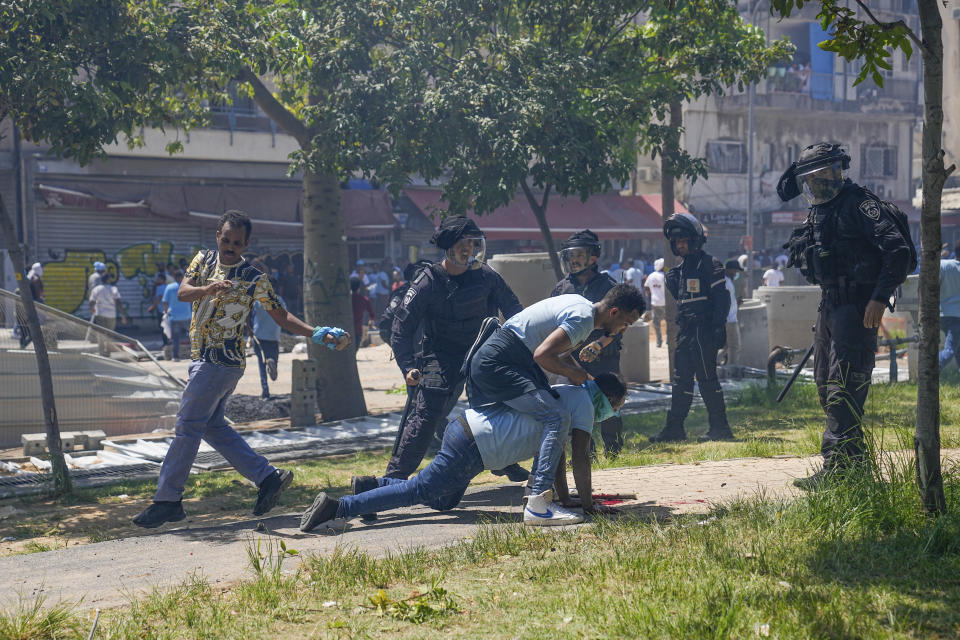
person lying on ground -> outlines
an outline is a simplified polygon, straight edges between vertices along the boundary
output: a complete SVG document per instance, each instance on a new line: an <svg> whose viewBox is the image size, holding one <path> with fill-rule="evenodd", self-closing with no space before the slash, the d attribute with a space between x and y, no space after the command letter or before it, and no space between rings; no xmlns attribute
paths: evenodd
<svg viewBox="0 0 960 640"><path fill-rule="evenodd" d="M459 504L471 480L485 469L498 469L529 458L538 452L546 430L531 414L518 411L502 403L480 409L468 409L448 424L440 451L428 466L408 480L384 477L354 476L351 481L352 495L336 499L321 491L301 517L300 530L306 532L334 518L346 519L372 512L382 512L421 503L439 511L451 510ZM584 513L616 513L613 509L592 502L590 446L591 432L594 425L616 414L626 398L626 385L616 373L603 373L579 386L559 385L552 388L558 395L558 404L569 417L572 435L572 459L573 473ZM523 521L528 526L543 526L575 524L583 521L583 516L554 503L550 490L543 493L530 495L524 508ZM563 431L560 435L565 442L568 431Z"/></svg>
<svg viewBox="0 0 960 640"><path fill-rule="evenodd" d="M608 336L620 335L646 310L642 293L631 284L614 285L598 302L593 303L582 296L574 294L558 295L536 303L517 313L493 332L496 319L488 318L464 362L463 371L468 372L466 387L471 408L480 409L501 403L520 413L526 414L543 427L543 437L534 462L532 496L551 490L565 437L559 434L569 432L569 413L562 407L544 372L566 377L574 385L582 385L591 375L572 357L571 351L587 339L596 328Z"/></svg>

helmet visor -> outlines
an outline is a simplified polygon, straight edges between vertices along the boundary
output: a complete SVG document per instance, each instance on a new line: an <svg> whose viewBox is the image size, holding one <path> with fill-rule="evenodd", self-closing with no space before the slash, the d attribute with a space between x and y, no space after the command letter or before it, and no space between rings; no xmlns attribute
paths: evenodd
<svg viewBox="0 0 960 640"><path fill-rule="evenodd" d="M595 255L591 247L583 246L562 249L559 253L562 273L566 276L579 274L588 269L592 264L591 257Z"/></svg>
<svg viewBox="0 0 960 640"><path fill-rule="evenodd" d="M459 267L464 267L470 269L478 269L484 264L486 248L484 237L479 237L464 237L458 240L453 246L446 250L446 258Z"/></svg>
<svg viewBox="0 0 960 640"><path fill-rule="evenodd" d="M837 161L829 165L811 169L796 176L797 187L810 205L817 205L828 202L838 195L843 185L841 162Z"/></svg>

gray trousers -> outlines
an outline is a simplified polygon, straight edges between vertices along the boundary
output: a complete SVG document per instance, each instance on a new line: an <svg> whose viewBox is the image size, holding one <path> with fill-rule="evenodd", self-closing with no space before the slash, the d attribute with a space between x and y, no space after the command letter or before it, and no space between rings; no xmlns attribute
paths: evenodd
<svg viewBox="0 0 960 640"><path fill-rule="evenodd" d="M177 501L181 499L186 481L198 451L201 438L213 447L244 477L258 485L276 470L264 457L258 454L227 424L225 416L225 405L243 374L244 368L232 367L194 360L189 367L189 381L183 393L176 424L175 435L161 467L154 501Z"/></svg>

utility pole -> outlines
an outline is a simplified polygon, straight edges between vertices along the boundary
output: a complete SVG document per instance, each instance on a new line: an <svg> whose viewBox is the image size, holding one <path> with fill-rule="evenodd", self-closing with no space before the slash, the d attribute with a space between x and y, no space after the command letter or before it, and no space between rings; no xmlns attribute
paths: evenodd
<svg viewBox="0 0 960 640"><path fill-rule="evenodd" d="M752 277L753 273L755 243L754 238L754 213L753 209L754 157L755 121L754 114L755 92L756 83L750 83L748 89L748 160L746 226L746 235L749 245L744 247L748 259L744 274L746 278L746 295L752 295L753 287ZM751 10L751 24L757 26L757 12L766 0L755 0Z"/></svg>

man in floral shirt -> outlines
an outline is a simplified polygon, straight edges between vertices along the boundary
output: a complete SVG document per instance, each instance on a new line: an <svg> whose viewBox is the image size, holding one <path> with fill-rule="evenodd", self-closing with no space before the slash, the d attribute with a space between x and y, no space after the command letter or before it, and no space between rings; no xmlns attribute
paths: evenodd
<svg viewBox="0 0 960 640"><path fill-rule="evenodd" d="M178 291L178 300L192 303L191 338L191 363L177 418L175 436L162 465L153 504L133 519L134 524L147 529L186 518L181 502L185 484L202 438L228 460L236 470L259 487L254 515L263 515L275 506L282 491L291 484L293 472L277 469L255 451L228 425L224 414L226 403L243 373L245 364L244 333L247 318L256 300L281 327L297 335L310 336L314 342L341 350L350 345L350 335L337 327L309 327L281 306L267 276L241 256L249 244L252 225L248 216L240 211L228 211L219 219L217 233L217 251L199 251L188 268Z"/></svg>

